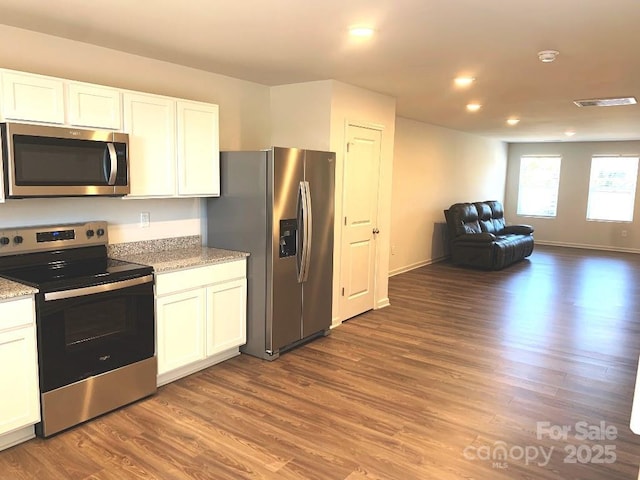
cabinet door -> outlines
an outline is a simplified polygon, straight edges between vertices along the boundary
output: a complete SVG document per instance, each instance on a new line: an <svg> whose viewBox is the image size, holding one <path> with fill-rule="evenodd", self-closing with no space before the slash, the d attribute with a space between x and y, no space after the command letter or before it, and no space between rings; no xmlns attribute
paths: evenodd
<svg viewBox="0 0 640 480"><path fill-rule="evenodd" d="M246 343L246 310L247 306L246 291L246 279L238 279L207 287L207 328L206 335L207 355L209 356L234 347L237 347Z"/></svg>
<svg viewBox="0 0 640 480"><path fill-rule="evenodd" d="M197 289L158 298L156 302L157 346L158 371L159 375L204 358L205 289Z"/></svg>
<svg viewBox="0 0 640 480"><path fill-rule="evenodd" d="M219 167L219 140L218 105L197 102L177 101L177 136L178 158L178 194L188 196L219 196L220 192Z"/></svg>
<svg viewBox="0 0 640 480"><path fill-rule="evenodd" d="M64 94L63 81L59 79L37 75L3 72L2 91L2 101L3 117L8 120L30 121L60 124L64 124Z"/></svg>
<svg viewBox="0 0 640 480"><path fill-rule="evenodd" d="M121 95L118 90L100 86L73 82L68 84L68 106L67 123L74 126L120 130L122 129L122 106Z"/></svg>
<svg viewBox="0 0 640 480"><path fill-rule="evenodd" d="M0 333L0 366L0 391L5 392L0 398L0 434L37 423L40 419L39 395L36 342L34 325Z"/></svg>
<svg viewBox="0 0 640 480"><path fill-rule="evenodd" d="M124 110L124 131L129 134L130 184L130 197L137 196L172 196L176 195L175 101L167 97L130 93L125 93L123 98Z"/></svg>

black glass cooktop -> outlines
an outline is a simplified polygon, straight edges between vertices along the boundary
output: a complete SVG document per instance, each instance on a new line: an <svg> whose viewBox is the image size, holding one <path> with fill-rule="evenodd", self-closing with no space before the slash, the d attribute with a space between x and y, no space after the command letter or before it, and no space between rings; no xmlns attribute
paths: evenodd
<svg viewBox="0 0 640 480"><path fill-rule="evenodd" d="M38 288L41 292L57 290L63 288L75 288L94 285L147 275L153 272L152 267L108 258L106 254L106 248L101 246L17 255L0 259L0 276Z"/></svg>

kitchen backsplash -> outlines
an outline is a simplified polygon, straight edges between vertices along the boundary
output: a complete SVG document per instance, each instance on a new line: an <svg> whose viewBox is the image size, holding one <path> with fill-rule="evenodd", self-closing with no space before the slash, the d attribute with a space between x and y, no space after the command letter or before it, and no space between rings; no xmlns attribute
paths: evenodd
<svg viewBox="0 0 640 480"><path fill-rule="evenodd" d="M107 248L109 257L117 258L126 255L131 255L179 249L194 248L202 247L201 235L188 236L140 241L113 244L109 244Z"/></svg>

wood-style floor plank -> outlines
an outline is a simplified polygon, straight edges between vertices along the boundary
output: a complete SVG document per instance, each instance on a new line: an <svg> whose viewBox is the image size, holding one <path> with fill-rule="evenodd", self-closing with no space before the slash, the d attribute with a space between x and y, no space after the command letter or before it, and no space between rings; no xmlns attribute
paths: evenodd
<svg viewBox="0 0 640 480"><path fill-rule="evenodd" d="M636 479L640 462L640 439L628 428L640 343L640 255L538 247L531 258L496 273L456 267L445 261L390 278L390 307L360 315L323 337L282 355L275 363L243 355L161 388L156 395L44 440L38 438L0 453L0 480L103 480L142 479L175 480L242 479L314 480L531 479L554 480ZM592 428L603 423L618 430L614 439L584 439L575 437L580 422ZM572 428L565 438L553 438L537 424ZM615 461L603 462L599 452L615 453ZM485 458L498 455L500 446L507 448L507 458ZM526 451L533 459L518 456Z"/></svg>

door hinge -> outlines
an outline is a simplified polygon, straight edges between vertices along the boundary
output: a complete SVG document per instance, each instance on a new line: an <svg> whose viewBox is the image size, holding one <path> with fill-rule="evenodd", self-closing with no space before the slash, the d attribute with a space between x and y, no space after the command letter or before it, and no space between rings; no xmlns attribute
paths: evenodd
<svg viewBox="0 0 640 480"><path fill-rule="evenodd" d="M343 286L342 291L342 296L346 295L345 294L345 289Z"/></svg>
<svg viewBox="0 0 640 480"><path fill-rule="evenodd" d="M345 215L344 220L344 224L346 227L347 223L347 218Z"/></svg>
<svg viewBox="0 0 640 480"><path fill-rule="evenodd" d="M346 149L347 147L347 153L351 152L350 151L350 142L347 142Z"/></svg>

